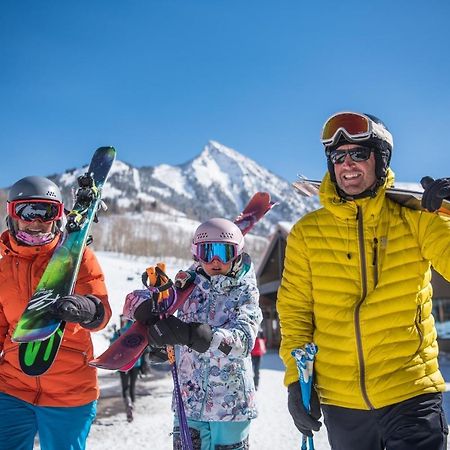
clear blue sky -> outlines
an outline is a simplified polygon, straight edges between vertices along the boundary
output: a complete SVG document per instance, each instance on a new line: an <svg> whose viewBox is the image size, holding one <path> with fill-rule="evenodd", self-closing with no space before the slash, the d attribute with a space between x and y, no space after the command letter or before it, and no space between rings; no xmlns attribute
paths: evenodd
<svg viewBox="0 0 450 450"><path fill-rule="evenodd" d="M216 140L248 156L292 182L299 173L320 178L326 167L319 136L323 121L336 110L358 110L375 114L387 123L394 136L395 146L392 164L399 181L418 181L423 175L450 176L450 66L450 2L446 0L411 1L401 0L356 1L318 0L84 0L70 1L2 0L0 6L0 187L6 187L25 175L47 175L87 163L94 149L103 145L115 145L120 159L139 167L164 163L178 164L195 157L209 140Z"/></svg>

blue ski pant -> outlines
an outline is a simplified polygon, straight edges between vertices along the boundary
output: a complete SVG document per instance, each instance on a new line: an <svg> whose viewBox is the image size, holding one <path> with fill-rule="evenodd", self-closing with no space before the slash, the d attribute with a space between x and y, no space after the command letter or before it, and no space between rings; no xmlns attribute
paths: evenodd
<svg viewBox="0 0 450 450"><path fill-rule="evenodd" d="M328 439L332 450L446 450L448 427L442 405L442 393L421 395L389 406L373 410L359 410L328 405L322 405L324 420L328 433Z"/></svg>
<svg viewBox="0 0 450 450"><path fill-rule="evenodd" d="M232 422L228 421L214 422L197 421L188 419L188 423L194 450L247 450L249 446L248 438L249 440L250 420L246 421ZM173 450L182 450L178 420L175 417L173 435Z"/></svg>
<svg viewBox="0 0 450 450"><path fill-rule="evenodd" d="M75 407L57 407L37 406L0 392L0 450L32 450L35 436L38 432L41 450L85 450L87 437L96 414L97 401L92 402L86 405Z"/></svg>

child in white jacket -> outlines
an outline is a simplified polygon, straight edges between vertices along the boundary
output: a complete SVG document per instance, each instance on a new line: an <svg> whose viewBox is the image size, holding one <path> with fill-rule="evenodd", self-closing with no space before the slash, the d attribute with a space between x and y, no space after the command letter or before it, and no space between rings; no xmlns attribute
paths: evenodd
<svg viewBox="0 0 450 450"><path fill-rule="evenodd" d="M177 285L184 285L195 282L196 287L179 310L178 317L170 316L161 320L144 320L148 325L150 344L155 346L176 345L178 352L177 364L182 396L194 449L201 450L236 449L248 449L248 441L250 422L257 414L255 402L255 391L250 353L253 347L262 317L254 268L249 255L243 252L244 238L239 228L230 221L218 218L209 220L198 227L194 236L192 247L195 264L187 271L179 272L174 280ZM175 418L174 431L174 449L181 449L178 422Z"/></svg>

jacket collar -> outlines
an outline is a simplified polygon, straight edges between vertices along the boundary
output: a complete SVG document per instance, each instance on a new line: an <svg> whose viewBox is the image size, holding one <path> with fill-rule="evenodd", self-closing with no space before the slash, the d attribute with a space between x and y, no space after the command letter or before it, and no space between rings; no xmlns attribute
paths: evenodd
<svg viewBox="0 0 450 450"><path fill-rule="evenodd" d="M369 222L378 218L381 212L385 197L387 188L393 186L395 177L394 172L389 168L385 183L379 187L375 197L369 197L353 200L345 200L340 197L337 192L334 184L331 180L329 172L326 173L321 184L319 192L319 198L323 207L339 218L344 220L356 218L357 211L359 207L363 214L363 219Z"/></svg>
<svg viewBox="0 0 450 450"><path fill-rule="evenodd" d="M39 255L45 255L51 253L59 242L61 234L59 232L50 243L44 245L38 246L32 246L22 245L18 243L8 230L2 233L0 237L0 251L3 256L18 256L29 259L33 259Z"/></svg>

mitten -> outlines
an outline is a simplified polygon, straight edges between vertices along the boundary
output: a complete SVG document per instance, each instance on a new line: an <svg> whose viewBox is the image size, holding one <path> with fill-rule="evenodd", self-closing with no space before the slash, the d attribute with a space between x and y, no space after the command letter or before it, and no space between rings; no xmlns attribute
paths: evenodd
<svg viewBox="0 0 450 450"><path fill-rule="evenodd" d="M212 332L211 328L208 324L198 323L186 323L173 316L168 317L158 321L149 327L149 340L150 344L154 344L159 347L166 345L185 345L201 353L208 351L212 338Z"/></svg>
<svg viewBox="0 0 450 450"><path fill-rule="evenodd" d="M53 316L63 321L68 322L79 323L86 328L94 328L100 324L104 316L104 308L100 300L96 297L92 295L86 295L72 294L60 298L50 307L50 311Z"/></svg>

